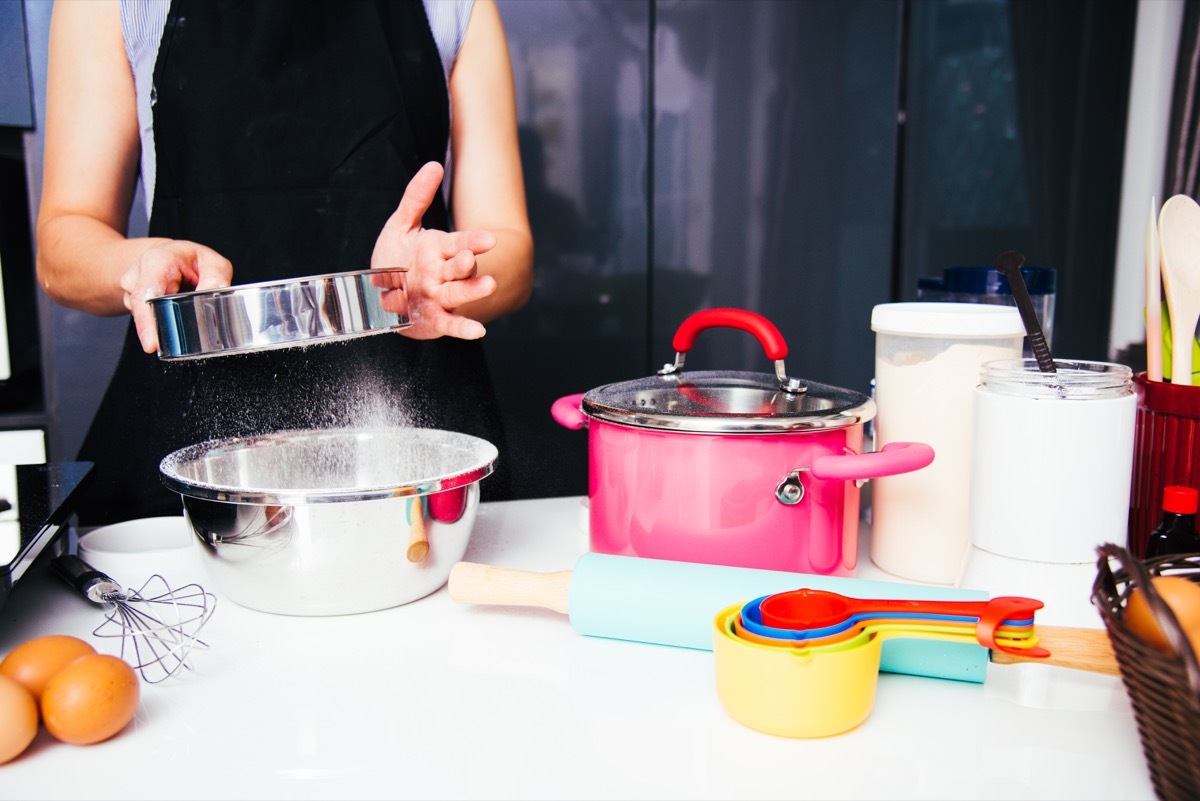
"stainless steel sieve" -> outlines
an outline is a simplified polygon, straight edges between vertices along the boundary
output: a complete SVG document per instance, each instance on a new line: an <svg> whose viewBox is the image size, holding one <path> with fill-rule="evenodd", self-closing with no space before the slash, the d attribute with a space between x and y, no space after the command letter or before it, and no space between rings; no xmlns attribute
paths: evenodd
<svg viewBox="0 0 1200 801"><path fill-rule="evenodd" d="M407 301L405 268L384 268L329 274L166 295L148 300L154 311L159 344L158 355L162 360L191 359L334 341L397 330L411 326ZM398 312L383 309L382 293L389 292L389 305Z"/></svg>

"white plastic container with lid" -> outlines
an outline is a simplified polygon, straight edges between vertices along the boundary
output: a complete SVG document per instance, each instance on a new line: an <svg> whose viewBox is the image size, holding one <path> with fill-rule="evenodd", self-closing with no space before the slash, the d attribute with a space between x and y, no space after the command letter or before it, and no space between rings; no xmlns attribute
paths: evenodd
<svg viewBox="0 0 1200 801"><path fill-rule="evenodd" d="M916 441L931 445L935 454L933 463L918 471L873 480L871 516L871 558L878 567L897 576L926 583L958 585L969 555L969 500L975 391L982 365L990 361L1020 358L1025 331L1019 313L1015 307L964 303L918 302L882 304L873 309L871 326L876 335L875 380L876 419L875 426L876 451L891 442Z"/></svg>
<svg viewBox="0 0 1200 801"><path fill-rule="evenodd" d="M1036 562L1095 564L1098 545L1109 542L1126 545L1135 436L1136 400L1129 366L1102 362L1054 360L1056 372L1041 372L1034 358L985 363L975 392L976 402L972 471L970 540L974 546L993 554Z"/></svg>

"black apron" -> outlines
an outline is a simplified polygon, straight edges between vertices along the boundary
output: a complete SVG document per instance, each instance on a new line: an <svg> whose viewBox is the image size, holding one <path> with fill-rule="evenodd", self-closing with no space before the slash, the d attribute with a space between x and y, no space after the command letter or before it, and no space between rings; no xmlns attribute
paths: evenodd
<svg viewBox="0 0 1200 801"><path fill-rule="evenodd" d="M367 268L381 227L396 208L411 176L427 161L444 161L449 132L449 104L441 61L420 0L289 1L243 0L172 0L155 69L153 105L157 177L148 235L195 241L213 248L233 262L235 285ZM338 343L169 363L143 353L131 323L117 367L77 458L95 462L95 477L77 513L81 525L97 525L133 518L180 513L181 499L162 485L157 467L162 458L178 448L211 439L289 429L386 424L454 430L485 438L505 454L501 423L481 343L447 338L416 342L391 332ZM480 482L484 500L510 498L507 475L500 460L495 473ZM448 215L440 193L422 221L426 227L447 230Z"/></svg>

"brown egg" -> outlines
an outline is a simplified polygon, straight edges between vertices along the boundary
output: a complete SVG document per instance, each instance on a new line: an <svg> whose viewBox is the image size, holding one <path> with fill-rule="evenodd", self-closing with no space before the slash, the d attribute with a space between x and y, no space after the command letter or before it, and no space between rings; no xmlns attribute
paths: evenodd
<svg viewBox="0 0 1200 801"><path fill-rule="evenodd" d="M83 655L95 653L94 647L82 640L69 635L48 635L29 640L14 648L0 663L0 673L14 679L26 687L36 699L40 697L44 688L52 676L76 658Z"/></svg>
<svg viewBox="0 0 1200 801"><path fill-rule="evenodd" d="M48 731L57 739L71 744L92 744L108 739L125 727L133 717L138 705L140 689L137 675L130 665L118 657L98 653L78 657L52 677L41 697L42 719Z"/></svg>
<svg viewBox="0 0 1200 801"><path fill-rule="evenodd" d="M33 740L38 731L38 708L33 696L20 682L0 674L0 765L8 762L23 752Z"/></svg>
<svg viewBox="0 0 1200 801"><path fill-rule="evenodd" d="M1200 585L1181 576L1158 576L1151 579L1155 591L1172 611L1180 625L1181 629L1200 658ZM1124 622L1131 631L1149 645L1170 655L1175 652L1159 626L1142 589L1135 587L1130 593L1124 613Z"/></svg>

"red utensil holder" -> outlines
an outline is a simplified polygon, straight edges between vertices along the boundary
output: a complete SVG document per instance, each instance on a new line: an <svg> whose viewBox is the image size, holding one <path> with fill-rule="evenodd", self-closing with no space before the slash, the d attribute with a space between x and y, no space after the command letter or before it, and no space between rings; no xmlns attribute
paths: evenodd
<svg viewBox="0 0 1200 801"><path fill-rule="evenodd" d="M1133 471L1128 530L1128 548L1136 558L1144 558L1149 535L1161 520L1163 491L1165 487L1174 485L1200 488L1200 386L1181 385L1149 380L1144 372L1134 375L1134 386L1137 396Z"/></svg>

